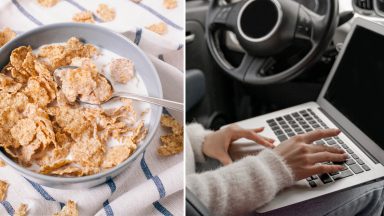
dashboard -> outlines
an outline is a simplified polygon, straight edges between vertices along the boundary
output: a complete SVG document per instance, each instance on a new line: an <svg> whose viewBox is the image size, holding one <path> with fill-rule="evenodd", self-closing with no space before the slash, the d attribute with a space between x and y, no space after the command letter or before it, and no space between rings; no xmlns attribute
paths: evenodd
<svg viewBox="0 0 384 216"><path fill-rule="evenodd" d="M369 16L373 16L384 17L384 0L352 0L352 4L354 11L362 15Z"/></svg>

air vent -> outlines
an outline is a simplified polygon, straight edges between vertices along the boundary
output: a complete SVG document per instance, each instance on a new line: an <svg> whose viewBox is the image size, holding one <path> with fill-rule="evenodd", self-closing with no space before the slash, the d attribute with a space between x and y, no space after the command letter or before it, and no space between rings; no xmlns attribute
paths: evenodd
<svg viewBox="0 0 384 216"><path fill-rule="evenodd" d="M379 12L384 12L384 0L376 0L376 4L377 10L381 11Z"/></svg>
<svg viewBox="0 0 384 216"><path fill-rule="evenodd" d="M355 6L356 7L360 9L367 10L373 10L373 0L353 0L353 2ZM383 0L379 0L379 1L384 3L384 1Z"/></svg>

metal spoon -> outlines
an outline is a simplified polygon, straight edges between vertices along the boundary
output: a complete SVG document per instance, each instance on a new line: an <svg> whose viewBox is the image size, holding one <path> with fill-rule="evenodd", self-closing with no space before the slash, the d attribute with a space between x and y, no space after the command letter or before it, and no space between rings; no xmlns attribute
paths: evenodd
<svg viewBox="0 0 384 216"><path fill-rule="evenodd" d="M105 103L115 98L124 98L136 100L145 102L153 104L167 108L178 111L183 111L183 104L178 102L148 96L144 96L136 94L125 92L115 92L113 89L113 85L112 85L110 80L102 74L99 74L102 76L107 80L111 87L113 91L113 92L112 96L108 99L104 101L101 102L101 104ZM54 79L57 84L61 87L62 83L58 74L63 70L71 69L75 69L79 67L73 66L64 66L57 68L54 72ZM88 102L90 101L81 101L78 97L77 100L82 102L85 103L94 105L98 105L100 104L92 103Z"/></svg>

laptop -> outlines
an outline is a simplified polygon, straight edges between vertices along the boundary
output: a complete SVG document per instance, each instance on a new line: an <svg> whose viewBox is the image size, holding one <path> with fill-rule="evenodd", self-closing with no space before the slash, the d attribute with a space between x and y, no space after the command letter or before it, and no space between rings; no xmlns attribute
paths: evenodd
<svg viewBox="0 0 384 216"><path fill-rule="evenodd" d="M265 126L263 135L283 142L293 136L323 128L338 128L342 131L338 136L317 141L313 144L322 144L344 149L351 157L345 162L341 163L344 167L343 172L315 175L297 182L293 187L283 190L268 204L256 211L260 213L273 210L338 191L343 190L384 177L384 105L384 60L383 56L384 50L384 26L357 17L354 22L352 27L316 102L310 102L236 123L245 128L253 128ZM249 141L242 139L235 145L249 147Z"/></svg>

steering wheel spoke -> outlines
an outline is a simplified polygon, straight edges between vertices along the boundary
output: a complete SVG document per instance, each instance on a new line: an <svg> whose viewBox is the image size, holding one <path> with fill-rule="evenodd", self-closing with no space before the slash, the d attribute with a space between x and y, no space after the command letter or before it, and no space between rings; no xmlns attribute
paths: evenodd
<svg viewBox="0 0 384 216"><path fill-rule="evenodd" d="M229 4L216 6L214 10L209 14L208 19L208 24L210 29L218 29L218 28L222 29L224 28L228 30L232 30L233 31L236 26L235 14L238 8L239 3L231 3Z"/></svg>
<svg viewBox="0 0 384 216"><path fill-rule="evenodd" d="M310 41L313 46L321 40L319 36L324 31L326 27L326 23L324 21L324 17L314 12L303 5L301 4L299 7L298 17L296 27L295 34L295 38Z"/></svg>
<svg viewBox="0 0 384 216"><path fill-rule="evenodd" d="M265 78L269 75L267 73L269 68L273 66L275 62L274 58L272 57L252 57L252 60L245 72L243 80L246 82L251 83L255 81L256 80L260 80L260 78Z"/></svg>

